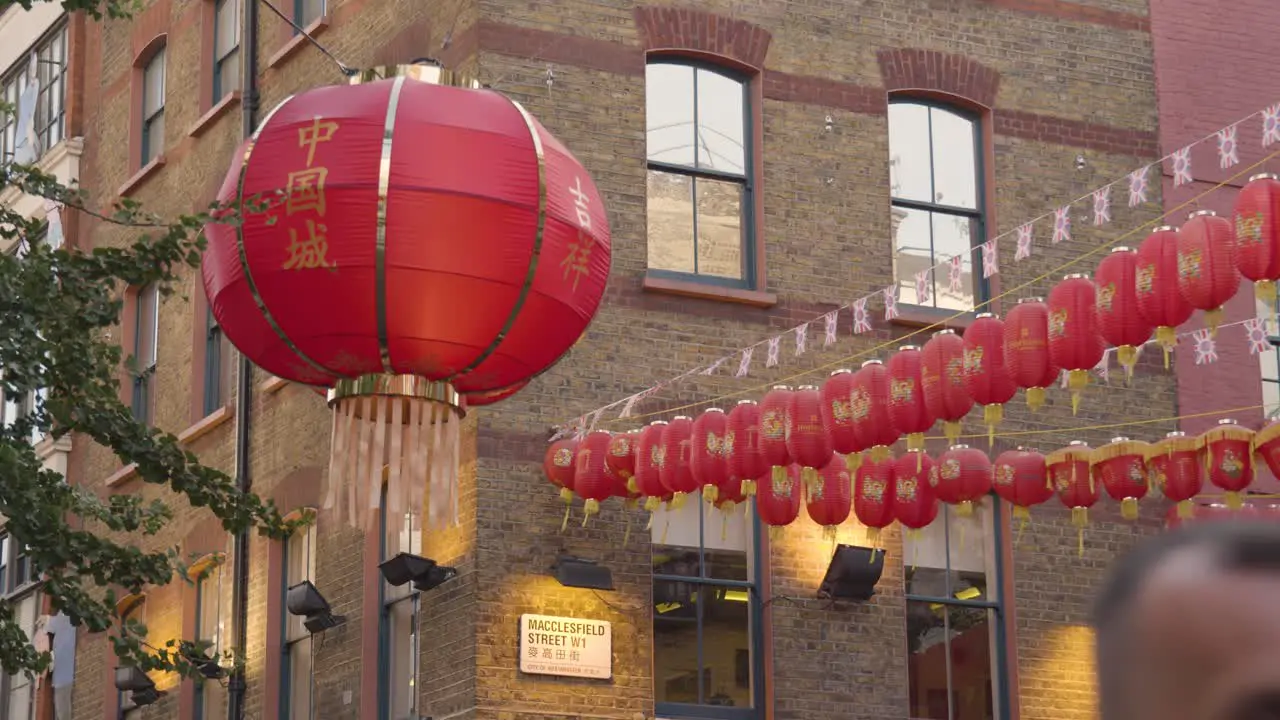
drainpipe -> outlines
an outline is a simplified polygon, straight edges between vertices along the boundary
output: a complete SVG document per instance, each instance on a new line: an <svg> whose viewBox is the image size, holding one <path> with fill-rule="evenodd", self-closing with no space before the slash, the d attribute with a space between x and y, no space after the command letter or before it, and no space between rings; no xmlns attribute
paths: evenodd
<svg viewBox="0 0 1280 720"><path fill-rule="evenodd" d="M255 130L258 104L258 5L256 0L247 0L243 5L243 25L241 47L243 61L242 96L242 138L249 139ZM242 352L239 357L238 384L236 395L235 434L235 481L240 491L249 492L252 486L250 474L250 426L253 389L254 366ZM249 530L238 532L235 538L233 556L233 626L235 630L235 647L243 654L247 644L249 573ZM243 720L245 716L246 681L243 667L238 667L229 677L227 714L228 720Z"/></svg>

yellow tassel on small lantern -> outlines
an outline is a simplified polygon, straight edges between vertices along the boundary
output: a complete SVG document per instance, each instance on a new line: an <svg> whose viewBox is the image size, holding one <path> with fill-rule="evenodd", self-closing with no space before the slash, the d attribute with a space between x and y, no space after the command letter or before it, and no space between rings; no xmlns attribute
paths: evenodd
<svg viewBox="0 0 1280 720"><path fill-rule="evenodd" d="M1238 511L1242 509L1243 505L1243 498L1239 492L1229 491L1224 494L1224 503L1229 510Z"/></svg>
<svg viewBox="0 0 1280 720"><path fill-rule="evenodd" d="M960 436L962 428L962 423L958 421L946 421L944 424L944 434L950 444L956 444ZM924 448L922 444L921 449Z"/></svg>
<svg viewBox="0 0 1280 720"><path fill-rule="evenodd" d="M1071 393L1072 411L1073 415L1077 414L1082 392L1089 382L1089 374L1088 370L1078 369L1072 369L1068 375L1068 387Z"/></svg>
<svg viewBox="0 0 1280 720"><path fill-rule="evenodd" d="M988 430L989 447L993 447L995 434L997 426L1003 421L1003 406L999 404L990 404L984 406L983 410L984 420Z"/></svg>
<svg viewBox="0 0 1280 720"><path fill-rule="evenodd" d="M599 510L599 502L594 499L587 499L584 504L584 518L583 516L582 526L586 526L589 520L592 515L598 514Z"/></svg>
<svg viewBox="0 0 1280 720"><path fill-rule="evenodd" d="M1072 507L1071 520L1073 526L1077 528L1078 534L1078 555L1083 557L1084 549L1083 537L1084 529L1088 524L1088 508L1084 507Z"/></svg>
<svg viewBox="0 0 1280 720"><path fill-rule="evenodd" d="M675 510L680 510L685 506L686 502L687 494L682 492L674 493L669 505Z"/></svg>
<svg viewBox="0 0 1280 720"><path fill-rule="evenodd" d="M970 501L965 501L955 505L955 510L958 517L965 518L970 518L974 516L975 512L974 502Z"/></svg>
<svg viewBox="0 0 1280 720"><path fill-rule="evenodd" d="M822 533L823 538L828 541L834 543L837 538L838 527L833 525L826 525L828 526L823 526Z"/></svg>
<svg viewBox="0 0 1280 720"><path fill-rule="evenodd" d="M891 455L891 451L888 446L878 445L869 450L870 459L875 462L882 462L888 459Z"/></svg>
<svg viewBox="0 0 1280 720"><path fill-rule="evenodd" d="M803 467L801 470L801 477L804 489L806 493L806 497L812 497L814 493L816 485L820 480L820 476L817 469L810 467Z"/></svg>
<svg viewBox="0 0 1280 720"><path fill-rule="evenodd" d="M1277 293L1275 281L1270 280L1259 280L1254 283L1255 297L1264 304L1267 309L1267 314L1273 317L1276 313Z"/></svg>
<svg viewBox="0 0 1280 720"><path fill-rule="evenodd" d="M1187 520L1193 518L1195 513L1194 509L1195 505L1193 501L1189 500L1184 500L1176 504L1176 514L1179 519Z"/></svg>
<svg viewBox="0 0 1280 720"><path fill-rule="evenodd" d="M768 534L770 542L775 542L781 538L782 528L781 526L771 525L768 528Z"/></svg>
<svg viewBox="0 0 1280 720"><path fill-rule="evenodd" d="M908 450L923 450L925 447L925 434L921 432L908 434L906 446Z"/></svg>
<svg viewBox="0 0 1280 720"><path fill-rule="evenodd" d="M866 530L866 541L869 547L876 548L881 548L882 532L881 528L869 527ZM872 558L874 561L875 553L872 553Z"/></svg>
<svg viewBox="0 0 1280 720"><path fill-rule="evenodd" d="M717 501L719 497L719 489L717 486L708 484L703 486L702 495L703 499L706 503L714 505Z"/></svg>
<svg viewBox="0 0 1280 720"><path fill-rule="evenodd" d="M786 483L788 479L788 468L784 466L773 466L771 470L771 478L772 482L775 487Z"/></svg>
<svg viewBox="0 0 1280 720"><path fill-rule="evenodd" d="M638 493L639 489L638 484L634 476L631 477L626 480L626 487L629 493L634 494Z"/></svg>
<svg viewBox="0 0 1280 720"><path fill-rule="evenodd" d="M1170 364L1169 358L1171 352L1175 349L1177 342L1176 328L1168 326L1161 326L1156 329L1155 336L1158 343L1161 347L1163 351L1164 361L1164 368L1169 370Z"/></svg>
<svg viewBox="0 0 1280 720"><path fill-rule="evenodd" d="M755 479L744 479L741 484L741 489L744 497L752 497L756 495L757 491L757 483Z"/></svg>
<svg viewBox="0 0 1280 720"><path fill-rule="evenodd" d="M567 488L561 488L559 494L560 498L565 504L565 509L560 532L563 533L567 530L567 525L571 511L571 505L573 497L572 491Z"/></svg>
<svg viewBox="0 0 1280 720"><path fill-rule="evenodd" d="M1117 358L1118 362L1124 370L1127 383L1132 378L1138 355L1138 351L1137 347L1128 345L1117 347Z"/></svg>
<svg viewBox="0 0 1280 720"><path fill-rule="evenodd" d="M1046 399L1046 389L1041 387L1026 388L1026 401L1029 408L1033 411L1038 411L1044 406Z"/></svg>
<svg viewBox="0 0 1280 720"><path fill-rule="evenodd" d="M861 466L863 459L862 453L849 453L845 458L846 468L852 478Z"/></svg>
<svg viewBox="0 0 1280 720"><path fill-rule="evenodd" d="M1121 502L1121 517L1127 520L1136 520L1139 515L1139 509L1138 500L1133 497L1125 497Z"/></svg>
<svg viewBox="0 0 1280 720"><path fill-rule="evenodd" d="M1221 323L1224 313L1223 308L1216 308L1214 309L1205 311L1204 316L1206 326L1209 330L1210 337L1216 337L1216 333Z"/></svg>

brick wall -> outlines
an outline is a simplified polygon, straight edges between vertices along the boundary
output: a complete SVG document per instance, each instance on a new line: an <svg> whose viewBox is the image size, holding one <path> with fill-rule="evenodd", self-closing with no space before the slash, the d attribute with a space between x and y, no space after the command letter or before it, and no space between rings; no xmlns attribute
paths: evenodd
<svg viewBox="0 0 1280 720"><path fill-rule="evenodd" d="M699 3L697 11L602 0L523 4L490 1L334 0L318 38L353 67L430 55L471 70L526 105L589 169L607 200L614 237L614 265L606 304L582 342L557 366L512 400L474 413L475 441L460 478L462 526L426 540L427 554L459 568L461 576L424 599L421 713L439 718L631 718L653 715L650 549L642 515L609 505L599 518L559 534L562 507L540 475L547 427L795 324L890 282L886 88L959 95L986 113L991 138L993 231L1006 231L1155 157L1156 108L1146 1L972 0L954 3L876 1L800 6L755 1ZM777 301L764 308L645 292L644 49L717 52L762 70L763 222L768 291ZM816 528L804 520L769 546L767 592L799 600L770 604L774 718L905 718L907 698L901 537L888 533L889 560L876 599L867 605L826 607L810 600L829 556ZM173 213L203 206L211 197L241 130L237 107L201 125L199 76L176 68L199 65L201 0L158 1L135 23L89 24L84 183L104 205L137 173L128 158L131 85L137 50L165 31L170 46L165 163L129 190L151 210ZM1016 607L1010 609L1023 718L1087 717L1088 642L1079 635L1091 591L1110 556L1155 525L1130 526L1102 513L1078 556L1075 532L1060 511L1040 513L1010 554ZM325 718L372 718L370 584L377 581L360 535L321 515L316 584L348 622L317 644L316 698ZM325 469L329 416L319 395L293 386L267 393L260 385L254 399L251 466L255 490L271 496L286 477ZM614 622L614 681L609 683L520 676L516 618L526 612L601 618ZM857 354L906 335L912 328L878 323L873 334L851 339L846 315L838 345L824 353L813 330L809 354L766 372L758 359L749 381L714 375L685 383L637 405L637 414L666 418L675 407L741 391L749 398L776 379L804 372L814 381ZM1011 406L1010 430L1099 424L1174 415L1170 376L1147 361L1132 386L1092 388L1075 420L1060 390L1038 417ZM199 282L188 276L183 293L164 301L155 421L174 433L190 424L194 323ZM1154 203L1136 211L1118 207L1116 225L1095 233L1079 210L1074 241L1050 247L1043 223L1032 259L1014 267L1012 242L1002 246L1004 289L1029 284L1015 295L1042 294L1065 262L1155 215ZM263 9L259 49L263 64L263 110L305 87L343 81L333 65L308 46L291 47L279 19ZM248 717L272 717L262 689L269 590L266 543L251 541ZM84 641L75 695L76 718L112 718L104 641ZM598 559L612 568L619 591L606 596L558 587L546 571L561 550ZM133 478L106 487L119 462L80 441L74 456L75 479L105 492L154 492ZM191 446L207 463L231 470L233 421L211 427ZM155 545L181 543L207 516L179 506L174 524ZM84 224L80 241L97 246L124 242L129 235L109 226ZM1084 690L1051 696L1045 688L1067 675ZM1061 432L1034 437L1046 449L1077 437ZM1102 431L1081 435L1092 443L1106 442Z"/></svg>

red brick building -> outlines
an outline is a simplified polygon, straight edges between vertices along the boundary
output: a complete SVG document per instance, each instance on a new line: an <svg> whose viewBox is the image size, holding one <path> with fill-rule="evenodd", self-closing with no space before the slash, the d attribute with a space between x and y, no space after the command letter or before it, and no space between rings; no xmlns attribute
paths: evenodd
<svg viewBox="0 0 1280 720"><path fill-rule="evenodd" d="M1095 230L1081 213L1073 240L1051 245L1042 222L1031 259L1014 264L1012 238L1001 240L1002 273L986 281L965 265L963 289L918 306L913 274L1118 178L1227 120L1164 100L1167 87L1194 66L1183 33L1142 0L985 0L788 4L754 2L653 5L601 0L532 4L390 0L302 0L274 4L345 64L359 68L432 57L518 99L572 150L594 176L609 206L615 254L607 301L589 332L562 363L510 401L468 415L460 476L460 526L422 534L411 519L379 518L383 531L360 534L321 512L313 530L283 543L230 538L208 514L179 505L166 542L202 559L190 582L148 589L122 609L145 621L152 640L206 639L244 654L243 684L152 677L162 696L142 707L114 684L115 661L104 636L78 636L71 718L261 718L777 718L1069 720L1094 716L1088 610L1110 558L1160 526L1164 507L1152 502L1137 524L1100 505L1080 549L1068 513L1054 502L1020 529L994 500L972 522L947 515L917 539L888 531L883 575L870 602L829 602L815 597L833 549L808 519L772 538L749 516L722 517L691 507L645 531L645 515L610 505L598 519L560 531L562 507L540 472L548 428L896 283L903 314L854 338L845 313L836 345L824 349L812 327L808 353L767 369L758 357L749 377L700 376L644 400L616 430L676 414L675 408L758 396L773 381L816 382L841 365L989 297L1000 312L1016 297L1043 295L1066 263L1157 217L1166 194L1137 209L1117 208L1114 226ZM125 195L162 214L195 211L211 202L237 142L279 101L308 87L346 82L333 62L266 7L229 0L152 0L132 21L82 22L83 93L81 182L103 206ZM118 337L143 370L121 374L121 394L141 418L176 435L205 462L241 476L287 511L317 508L328 455L328 413L319 394L255 372L241 383L239 358L212 322L197 274L191 272L181 292L163 300L150 288L129 288ZM1046 450L1079 438L1100 445L1114 433L1066 428L1172 418L1191 401L1157 362L1146 359L1133 383L1093 387L1075 419L1063 390L1036 416L1013 402L1006 427ZM610 680L569 678L520 672L522 615L611 622ZM68 477L102 493L158 493L110 454L77 438L70 449ZM397 550L417 549L459 574L427 593L386 586L376 565ZM345 623L312 637L284 608L285 588L310 579ZM563 587L549 569L565 553L610 567L615 591ZM80 249L122 243L132 236L118 228L83 222L67 235ZM838 535L842 543L866 543L865 530L851 521ZM1164 419L1133 433L1152 440L1176 424ZM1205 125L1167 128L1170 113ZM1233 92L1247 113L1263 101ZM1189 3L1175 17L1197 18Z"/></svg>

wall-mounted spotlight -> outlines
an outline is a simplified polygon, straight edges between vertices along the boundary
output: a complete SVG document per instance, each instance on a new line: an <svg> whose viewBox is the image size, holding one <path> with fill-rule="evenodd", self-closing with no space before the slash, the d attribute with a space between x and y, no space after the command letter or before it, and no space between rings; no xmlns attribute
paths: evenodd
<svg viewBox="0 0 1280 720"><path fill-rule="evenodd" d="M183 651L184 658L206 679L221 679L227 676L227 671L220 663L218 658L209 656L193 644L187 644Z"/></svg>
<svg viewBox="0 0 1280 720"><path fill-rule="evenodd" d="M116 689L122 692L129 692L134 703L139 706L149 705L154 703L164 694L157 690L155 684L147 674L137 667L130 665L122 665L115 668L114 682Z"/></svg>
<svg viewBox="0 0 1280 720"><path fill-rule="evenodd" d="M311 581L304 581L288 588L286 596L286 609L291 615L304 617L303 625L309 633L314 634L337 626L346 621L345 616L332 613L329 604Z"/></svg>
<svg viewBox="0 0 1280 720"><path fill-rule="evenodd" d="M561 555L556 560L551 569L559 583L566 587L614 591L611 572L609 568L587 559L565 555Z"/></svg>
<svg viewBox="0 0 1280 720"><path fill-rule="evenodd" d="M416 590L423 592L430 591L457 575L456 568L438 565L434 560L409 553L401 552L379 565L379 569L384 578L389 584L398 587L411 582Z"/></svg>
<svg viewBox="0 0 1280 720"><path fill-rule="evenodd" d="M884 560L884 550L842 544L837 546L817 594L820 599L863 601L869 601L875 594L875 586L882 576Z"/></svg>

